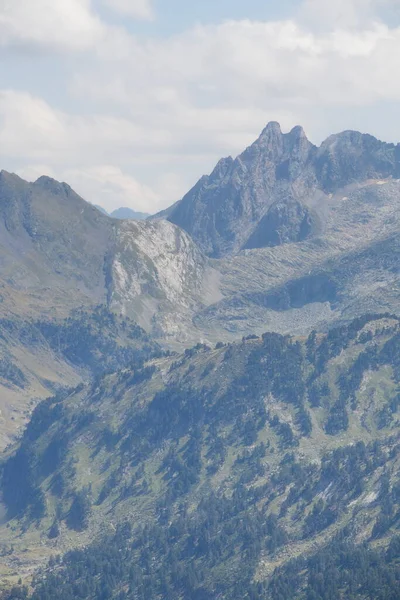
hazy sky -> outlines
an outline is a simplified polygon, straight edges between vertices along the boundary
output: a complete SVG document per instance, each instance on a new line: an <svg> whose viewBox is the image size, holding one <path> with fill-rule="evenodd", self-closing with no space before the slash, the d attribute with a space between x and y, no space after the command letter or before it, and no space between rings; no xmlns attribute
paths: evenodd
<svg viewBox="0 0 400 600"><path fill-rule="evenodd" d="M332 132L351 128L369 132L388 141L400 141L400 0L126 0L0 0L0 167L32 180L44 173L67 182L85 198L110 210L123 205L153 213L180 198L203 173L209 172L220 157L238 153L253 141L268 121L277 119L285 130L299 123L304 126L311 140L318 143Z"/></svg>

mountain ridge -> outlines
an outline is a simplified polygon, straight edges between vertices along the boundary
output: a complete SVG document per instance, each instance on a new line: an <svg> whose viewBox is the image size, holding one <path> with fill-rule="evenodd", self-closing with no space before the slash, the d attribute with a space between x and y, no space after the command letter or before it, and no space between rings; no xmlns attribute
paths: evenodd
<svg viewBox="0 0 400 600"><path fill-rule="evenodd" d="M400 479L399 396L400 369L400 212L399 147L353 131L330 137L318 148L309 142L300 126L284 135L277 123L269 123L256 142L236 158L225 158L164 216L182 214L195 224L190 233L159 215L146 221L114 220L87 203L67 185L42 176L33 185L5 172L0 174L0 443L9 442L0 462L0 550L6 582L26 581L31 587L5 591L1 598L109 600L240 600L327 600L345 595L356 600L395 600L400 580Z"/></svg>
<svg viewBox="0 0 400 600"><path fill-rule="evenodd" d="M99 535L109 535L129 520L135 529L126 559L128 565L141 565L147 555L145 539L159 543L164 556L158 563L176 578L171 598L190 597L199 587L208 590L209 597L238 598L249 593L253 583L266 582L276 567L290 566L290 559L320 551L348 526L347 538L357 544L363 541L373 548L375 540L387 547L396 534L400 508L398 469L399 453L399 318L388 315L370 315L323 335L314 333L307 338L292 338L270 333L230 345L220 344L214 349L200 344L181 355L152 360L141 368L128 368L101 377L90 385L53 398L38 407L20 443L8 452L3 465L2 488L11 527L0 526L0 543L14 544L14 554L5 560L11 569L17 560L22 574L39 563L35 550L38 546L48 555L85 545ZM173 553L185 571L189 558L199 576L189 583L174 570ZM127 598L136 598L136 578L124 591ZM162 577L157 568L153 575L155 586L162 585ZM121 591L121 582L116 579L112 586L117 594ZM157 599L162 592L154 590L146 595ZM151 557L159 554L151 544ZM247 586L240 591L238 581ZM181 591L188 585L191 593Z"/></svg>
<svg viewBox="0 0 400 600"><path fill-rule="evenodd" d="M295 202L303 211L302 218L312 222L319 220L315 210L321 208L317 200L318 194L328 196L349 185L372 179L400 178L400 146L381 142L372 136L353 131L346 131L331 136L318 147L309 142L301 126L294 127L289 133L283 134L278 123L272 121L265 128L257 140L235 159L231 157L220 160L211 174L203 177L184 197L167 218L190 233L206 254L214 258L220 258L248 247L249 241L255 247L260 247L305 239L312 234L312 227L306 232L291 231L285 238L279 239L279 213L268 222L268 210L277 203ZM291 229L291 219L281 219L281 225Z"/></svg>

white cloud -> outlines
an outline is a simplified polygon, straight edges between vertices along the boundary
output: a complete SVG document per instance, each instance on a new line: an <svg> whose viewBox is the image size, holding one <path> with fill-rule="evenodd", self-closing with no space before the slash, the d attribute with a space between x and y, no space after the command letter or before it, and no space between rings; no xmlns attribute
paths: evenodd
<svg viewBox="0 0 400 600"><path fill-rule="evenodd" d="M99 18L91 9L91 0L0 0L0 46L15 46L29 49L33 48L65 50L83 50L89 48L98 43L104 34L104 27Z"/></svg>
<svg viewBox="0 0 400 600"><path fill-rule="evenodd" d="M381 12L388 8L395 8L400 6L399 0L304 0L299 12L300 20L304 20L309 25L325 29L333 30L338 27L343 27L355 29L366 26L372 22L379 20Z"/></svg>
<svg viewBox="0 0 400 600"><path fill-rule="evenodd" d="M120 207L127 207L144 212L152 212L161 209L160 196L149 187L139 182L133 177L122 171L119 167L111 165L98 165L82 168L77 166L73 168L64 168L47 164L29 164L16 170L19 176L28 181L36 181L40 176L45 175L60 181L66 181L79 195L92 204L101 206L110 212Z"/></svg>
<svg viewBox="0 0 400 600"><path fill-rule="evenodd" d="M265 23L246 21L231 21L218 26L198 27L174 38L132 45L129 57L117 62L102 62L100 69L93 63L75 75L72 91L79 97L88 97L115 110L126 110L130 117L150 126L190 126L196 135L206 130L217 135L227 125L226 120L240 114L239 121L255 120L254 115L276 114L301 115L303 106L322 105L365 106L381 99L400 100L400 82L394 75L400 67L400 29L391 29L383 23L375 23L363 30L338 29L328 33L315 33L291 21Z"/></svg>
<svg viewBox="0 0 400 600"><path fill-rule="evenodd" d="M149 0L103 0L103 3L109 7L113 10L120 13L134 18L145 19L151 19L154 17L154 13L151 1Z"/></svg>
<svg viewBox="0 0 400 600"><path fill-rule="evenodd" d="M400 70L400 29L386 24L378 18L380 5L369 0L363 0L364 13L356 0L345 4L308 0L299 18L277 22L229 21L218 25L200 26L168 38L148 39L138 38L121 29L107 27L98 20L88 0L70 0L70 6L79 7L89 20L65 21L68 27L82 28L86 22L95 37L101 35L101 44L94 44L91 52L56 59L68 62L73 78L66 83L66 95L74 108L61 110L33 94L6 90L0 93L0 156L2 161L12 162L36 173L46 164L52 175L67 180L84 196L111 209L124 204L141 210L156 210L179 198L202 173L209 171L220 156L237 153L250 143L268 120L279 120L285 129L301 123L316 141L336 130L353 127L400 139L400 125L388 106L400 102L400 80L395 76ZM304 16L319 4L325 6L324 19L328 14L335 24L326 28L309 24ZM35 20L29 43L40 38L45 45L46 28ZM61 0L52 0L53 19L61 17ZM12 38L8 27L8 41L29 39L20 32ZM0 35L3 31L1 17L4 12L4 0L0 0ZM60 39L73 48L77 40L69 42L64 31ZM141 4L130 2L131 13L138 11ZM54 34L49 32L46 43L56 43ZM16 7L22 7L22 0L13 0ZM27 29L29 14L20 31Z"/></svg>
<svg viewBox="0 0 400 600"><path fill-rule="evenodd" d="M111 165L97 165L83 170L78 168L68 170L64 172L64 177L77 192L88 201L94 204L98 204L110 212L117 207L129 207L144 212L151 212L157 209L160 205L160 197L149 187L140 183L133 177L125 173L118 167Z"/></svg>

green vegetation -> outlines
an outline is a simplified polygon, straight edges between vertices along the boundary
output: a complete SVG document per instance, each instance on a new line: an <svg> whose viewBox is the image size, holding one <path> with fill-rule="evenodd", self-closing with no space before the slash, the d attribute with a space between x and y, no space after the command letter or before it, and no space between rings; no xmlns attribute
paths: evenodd
<svg viewBox="0 0 400 600"><path fill-rule="evenodd" d="M21 526L29 536L38 528L50 543L68 538L72 547L82 539L86 548L71 551L35 576L32 600L48 600L56 595L61 600L213 599L328 600L335 598L394 600L399 588L400 470L399 407L399 321L392 316L372 316L360 319L326 335L312 334L304 341L271 333L213 349L200 344L178 357L161 356L148 363L100 376L91 384L57 395L38 406L18 446L10 453L2 468L2 493L17 545ZM117 531L106 528L111 519Z"/></svg>

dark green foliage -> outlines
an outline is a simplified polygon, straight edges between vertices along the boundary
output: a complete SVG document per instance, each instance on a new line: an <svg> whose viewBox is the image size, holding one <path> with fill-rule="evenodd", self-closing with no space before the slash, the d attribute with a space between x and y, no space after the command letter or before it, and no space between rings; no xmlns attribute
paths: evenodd
<svg viewBox="0 0 400 600"><path fill-rule="evenodd" d="M27 380L25 376L21 370L7 357L3 357L0 361L0 377L4 380L6 384L13 385L19 388L23 389L27 384Z"/></svg>
<svg viewBox="0 0 400 600"><path fill-rule="evenodd" d="M91 503L88 490L84 489L74 494L73 500L66 521L69 528L77 531L81 531L87 528L91 510Z"/></svg>
<svg viewBox="0 0 400 600"><path fill-rule="evenodd" d="M330 396L330 390L328 384L320 381L317 381L309 386L308 390L308 394L310 405L314 408L322 406L326 400L328 400Z"/></svg>
<svg viewBox="0 0 400 600"><path fill-rule="evenodd" d="M296 417L296 424L299 428L302 435L307 437L311 435L312 429L312 423L310 413L302 407L298 411Z"/></svg>
<svg viewBox="0 0 400 600"><path fill-rule="evenodd" d="M86 528L92 505L89 490L71 493L71 482L75 466L68 450L76 440L89 439L88 448L100 463L105 482L96 500L98 514L112 514L118 503L129 499L127 513L136 515L131 527L121 526L115 535L105 538L80 551L68 553L62 563L55 563L35 582L33 600L76 600L193 600L337 600L397 600L393 590L398 590L398 545L394 540L387 553L370 551L373 540L358 548L348 543L365 523L371 528L374 521L373 539L387 544L400 524L400 485L395 468L399 448L394 416L392 429L371 444L355 443L324 453L324 447L339 447L341 439L328 438L319 428L324 427L331 436L344 431L365 371L396 362L386 347L388 336L364 336L366 348L358 336L363 326L360 320L327 335L311 335L305 344L273 333L213 352L202 346L196 347L159 372L157 367L140 366L96 381L91 390L66 401L50 401L38 411L26 439L31 438L32 458L21 462L31 486L29 503L22 510L26 516L35 512L35 491L49 487L62 498L48 536L56 535L62 518L69 527L79 530ZM254 579L261 562L285 558L297 544L315 549L323 541L319 553L289 562L264 583ZM382 407L393 416L398 409L398 390L393 399L390 385ZM356 526L330 543L345 517ZM372 392L369 419L379 419ZM350 344L349 352L332 364L325 361L337 356ZM370 490L378 491L368 506L363 499ZM103 419L110 407L116 411L116 420ZM313 440L317 441L314 458Z"/></svg>
<svg viewBox="0 0 400 600"><path fill-rule="evenodd" d="M363 352L361 352L347 373L342 375L339 380L340 394L340 400L347 403L350 398L354 403L355 399L355 392L360 388L365 371L371 369L375 369L379 364L378 349L376 346L372 346Z"/></svg>
<svg viewBox="0 0 400 600"><path fill-rule="evenodd" d="M62 416L62 400L66 398L68 395L73 393L73 390L71 389L41 402L34 410L24 434L25 439L31 442L35 441L46 431L47 431L54 422L59 421Z"/></svg>
<svg viewBox="0 0 400 600"><path fill-rule="evenodd" d="M82 367L89 368L94 375L116 370L125 366L137 364L141 365L147 359L162 354L158 345L150 340L144 330L128 319L119 317L104 307L98 307L90 313L79 311L61 323L57 322L41 322L36 324L37 329L53 350L63 355L64 358L73 364ZM123 344L119 343L121 339L125 340Z"/></svg>
<svg viewBox="0 0 400 600"><path fill-rule="evenodd" d="M6 462L3 468L2 478L3 494L3 501L7 509L7 513L10 518L20 515L30 508L33 518L39 518L44 515L45 509L43 494L36 483L34 458L27 448L22 446L13 457Z"/></svg>
<svg viewBox="0 0 400 600"><path fill-rule="evenodd" d="M335 404L330 411L325 427L325 431L330 435L336 435L342 432L347 430L349 425L349 419L345 403L343 400L338 400Z"/></svg>
<svg viewBox="0 0 400 600"><path fill-rule="evenodd" d="M333 507L326 505L322 499L317 502L312 511L307 517L305 521L304 532L304 537L306 538L315 534L330 526L330 525L334 523L337 517L337 511Z"/></svg>
<svg viewBox="0 0 400 600"><path fill-rule="evenodd" d="M0 591L0 600L26 600L29 596L29 591L27 586L15 586L8 590Z"/></svg>
<svg viewBox="0 0 400 600"><path fill-rule="evenodd" d="M59 536L60 532L59 525L57 521L54 521L49 531L48 535L49 539L55 539Z"/></svg>
<svg viewBox="0 0 400 600"><path fill-rule="evenodd" d="M345 531L335 540L310 558L291 561L287 566L276 571L271 581L266 588L268 593L266 597L272 600L333 600L339 598L350 600L398 600L400 587L400 565L397 560L399 556L399 538L394 538L387 551L373 551L366 546L356 546L347 541L348 532Z"/></svg>
<svg viewBox="0 0 400 600"><path fill-rule="evenodd" d="M285 422L281 422L277 416L275 415L271 421L271 426L275 429L277 433L280 438L281 448L285 448L289 447L296 446L298 443L295 437L292 429L289 424Z"/></svg>

